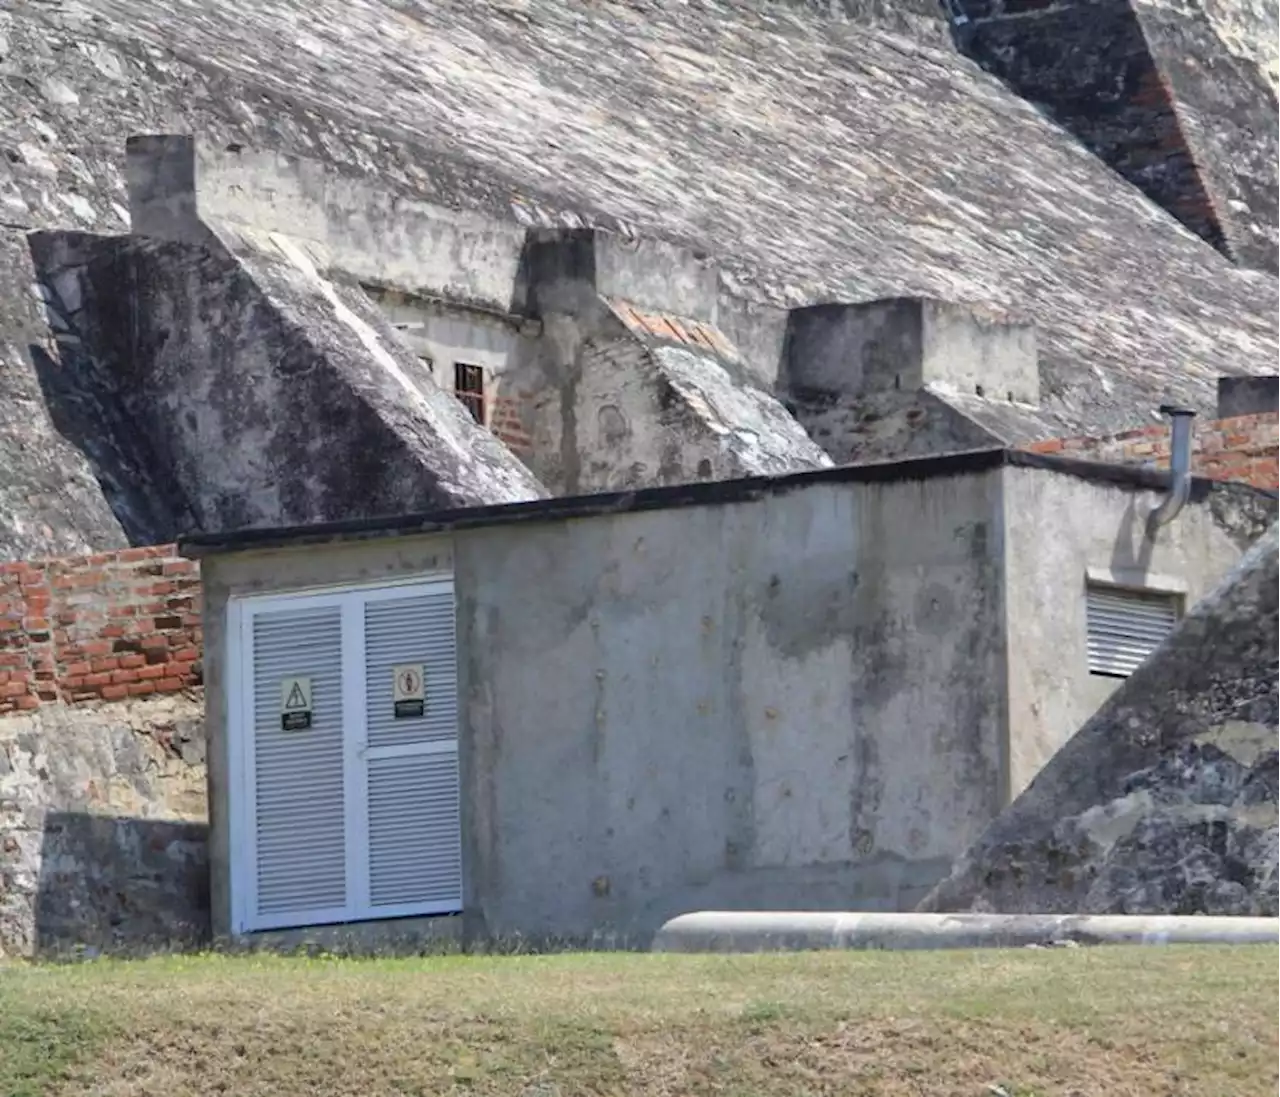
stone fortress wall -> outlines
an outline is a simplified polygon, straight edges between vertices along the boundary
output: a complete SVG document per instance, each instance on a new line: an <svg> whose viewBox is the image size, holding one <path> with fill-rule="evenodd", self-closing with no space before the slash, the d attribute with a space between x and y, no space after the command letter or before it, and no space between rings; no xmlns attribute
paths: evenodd
<svg viewBox="0 0 1280 1097"><path fill-rule="evenodd" d="M39 0L0 15L0 468L0 697L0 950L154 929L167 909L200 934L203 785L198 582L166 544L184 533L776 472L1008 444L1111 461L1163 464L1163 426L1138 427L1169 399L1200 410L1197 472L1274 488L1275 408L1214 409L1214 382L1275 371L1275 78L1273 1L1084 4L759 0L732 6L544 3L532 14L493 0L404 12L380 0L245 7L225 0Z"/></svg>
<svg viewBox="0 0 1280 1097"><path fill-rule="evenodd" d="M0 487L0 555L10 560L164 542L193 530L542 496L1124 431L1168 399L1210 411L1214 378L1275 368L1274 282L1233 244L1218 252L1124 175L1125 165L1082 147L1070 121L1032 107L1010 74L987 74L964 55L956 7L851 0L837 5L758 0L728 9L549 4L527 20L492 0L448 12L426 4L409 16L380 0L254 9L226 3L65 0L0 12L0 62L6 69L0 167L0 459L12 474ZM1275 218L1254 178L1238 133L1207 161L1204 140L1228 132L1207 91L1240 91L1231 73L1267 69L1241 45L1256 13L1242 2L1161 12L1162 26L1215 29L1191 43L1231 59L1189 92L1160 60L1190 163L1222 162L1231 178L1202 185L1225 238L1269 240ZM1124 139L1140 146L1154 123L1139 111ZM441 396L463 384L469 415ZM1013 19L1005 9L970 13L970 21ZM842 377L827 367L843 353L856 359Z"/></svg>

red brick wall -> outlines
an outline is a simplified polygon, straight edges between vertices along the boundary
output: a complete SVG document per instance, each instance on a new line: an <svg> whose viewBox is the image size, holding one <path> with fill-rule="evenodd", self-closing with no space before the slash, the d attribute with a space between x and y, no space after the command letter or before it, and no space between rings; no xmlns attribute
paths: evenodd
<svg viewBox="0 0 1280 1097"><path fill-rule="evenodd" d="M522 420L518 398L503 396L494 396L491 402L491 410L489 416L489 430L518 456L525 456L532 452L533 442Z"/></svg>
<svg viewBox="0 0 1280 1097"><path fill-rule="evenodd" d="M1256 487L1274 490L1278 487L1277 459L1278 447L1277 413L1261 413L1219 420L1198 422L1193 434L1192 468L1195 474L1214 479L1246 482ZM1170 429L1167 425L1154 425L1109 436L1048 440L1025 447L1039 453L1054 454L1115 463L1169 467Z"/></svg>
<svg viewBox="0 0 1280 1097"><path fill-rule="evenodd" d="M0 713L36 708L42 703L116 699L185 689L200 683L201 628L198 566L177 556L171 544L83 556L0 564Z"/></svg>

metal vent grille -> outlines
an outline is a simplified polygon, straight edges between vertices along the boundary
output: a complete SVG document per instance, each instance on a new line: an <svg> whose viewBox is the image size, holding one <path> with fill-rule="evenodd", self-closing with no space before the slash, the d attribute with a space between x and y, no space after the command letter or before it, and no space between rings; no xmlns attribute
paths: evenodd
<svg viewBox="0 0 1280 1097"><path fill-rule="evenodd" d="M1088 662L1090 673L1110 677L1127 678L1176 627L1178 606L1176 596L1091 586L1087 591Z"/></svg>
<svg viewBox="0 0 1280 1097"><path fill-rule="evenodd" d="M427 740L457 738L457 686L454 597L451 585L421 596L367 602L365 608L365 656L367 679L367 740L371 749L411 744ZM393 666L418 663L425 666L425 704L422 717L397 717L391 704Z"/></svg>
<svg viewBox="0 0 1280 1097"><path fill-rule="evenodd" d="M456 748L440 743L432 753L374 760L369 763L368 778L370 903L374 908L410 904L432 904L438 911L462 909L462 867L459 822L459 786Z"/></svg>
<svg viewBox="0 0 1280 1097"><path fill-rule="evenodd" d="M256 614L253 621L254 724L254 791L257 868L257 913L262 916L342 907L346 901L343 730L341 702L342 668L341 609L332 606ZM281 682L293 676L309 676L312 686L312 724L306 731L284 731L281 725Z"/></svg>

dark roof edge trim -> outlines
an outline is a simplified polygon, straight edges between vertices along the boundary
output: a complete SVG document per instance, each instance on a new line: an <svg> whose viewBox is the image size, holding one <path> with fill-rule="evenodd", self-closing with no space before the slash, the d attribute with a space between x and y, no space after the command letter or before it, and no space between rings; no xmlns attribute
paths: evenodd
<svg viewBox="0 0 1280 1097"><path fill-rule="evenodd" d="M841 466L783 474L539 500L282 527L269 527L190 535L179 539L178 552L189 559L220 553L401 535L428 534L525 522L544 522L683 507L734 504L779 495L817 483L885 483L923 480L983 471L1009 466L1047 470L1137 490L1164 490L1168 485L1167 471L1084 461L997 447L910 459ZM1194 478L1191 501L1202 501L1215 482ZM1275 494L1235 485L1265 495Z"/></svg>
<svg viewBox="0 0 1280 1097"><path fill-rule="evenodd" d="M690 506L718 505L751 501L817 483L886 482L922 479L992 469L1005 464L1006 450L995 447L922 458L833 467L769 476L757 476L725 481L701 482L626 491L562 497L503 504L468 507L415 514L391 515L278 528L269 527L192 535L179 539L178 550L183 556L196 557L211 553L331 540L473 528L514 522L547 521Z"/></svg>

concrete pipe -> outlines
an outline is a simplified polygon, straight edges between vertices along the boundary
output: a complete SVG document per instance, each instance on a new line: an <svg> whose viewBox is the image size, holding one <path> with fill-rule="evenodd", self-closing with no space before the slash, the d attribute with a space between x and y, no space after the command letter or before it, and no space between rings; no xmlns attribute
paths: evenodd
<svg viewBox="0 0 1280 1097"><path fill-rule="evenodd" d="M1236 944L1277 943L1280 938L1280 919L1260 917L1018 914L851 913L839 912L730 912L709 911L683 914L662 925L653 942L653 952L746 952L833 949L925 949L1047 946L1066 944Z"/></svg>

